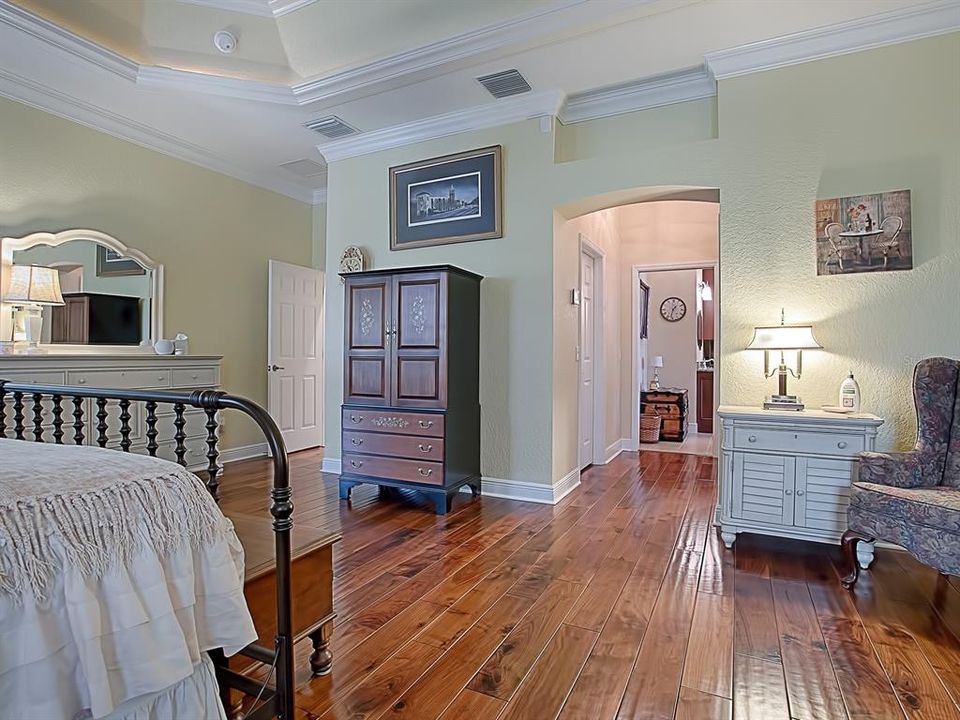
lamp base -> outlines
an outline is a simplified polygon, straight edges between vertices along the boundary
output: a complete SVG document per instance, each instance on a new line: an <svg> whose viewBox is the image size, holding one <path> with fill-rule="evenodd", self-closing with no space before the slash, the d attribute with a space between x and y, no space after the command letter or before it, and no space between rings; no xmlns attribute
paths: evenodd
<svg viewBox="0 0 960 720"><path fill-rule="evenodd" d="M781 394L783 395L778 395L768 396L763 404L763 408L769 410L785 410L802 411L805 407L798 396Z"/></svg>

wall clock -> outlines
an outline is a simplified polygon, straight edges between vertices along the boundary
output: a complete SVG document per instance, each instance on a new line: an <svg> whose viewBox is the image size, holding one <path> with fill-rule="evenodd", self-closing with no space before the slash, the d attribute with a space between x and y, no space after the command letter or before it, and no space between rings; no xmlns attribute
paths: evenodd
<svg viewBox="0 0 960 720"><path fill-rule="evenodd" d="M660 313L663 318L670 322L675 322L680 320L686 315L686 305L684 301L677 297L667 297L661 304L660 309Z"/></svg>
<svg viewBox="0 0 960 720"><path fill-rule="evenodd" d="M343 252L340 261L340 272L345 273L362 272L365 268L365 259L362 251L359 247L353 246L348 246Z"/></svg>

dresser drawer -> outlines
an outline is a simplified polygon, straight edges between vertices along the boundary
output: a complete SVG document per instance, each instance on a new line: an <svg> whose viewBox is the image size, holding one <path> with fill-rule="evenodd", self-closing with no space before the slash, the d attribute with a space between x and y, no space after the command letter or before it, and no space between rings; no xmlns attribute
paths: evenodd
<svg viewBox="0 0 960 720"><path fill-rule="evenodd" d="M854 433L831 432L825 433L797 430L763 428L735 427L733 431L733 446L738 449L776 451L792 453L852 456L865 450L865 436Z"/></svg>
<svg viewBox="0 0 960 720"><path fill-rule="evenodd" d="M342 412L342 427L344 431L357 430L429 437L444 437L444 416L440 414L396 411L387 409L382 410L343 407Z"/></svg>
<svg viewBox="0 0 960 720"><path fill-rule="evenodd" d="M342 474L362 475L377 478L434 485L444 485L443 463L382 457L345 452L342 457Z"/></svg>
<svg viewBox="0 0 960 720"><path fill-rule="evenodd" d="M88 370L70 371L67 375L67 384L99 388L122 389L155 388L170 387L171 376L170 369L135 369L121 370Z"/></svg>
<svg viewBox="0 0 960 720"><path fill-rule="evenodd" d="M0 379L20 384L42 384L63 385L65 381L65 373L61 371L44 371L40 370L34 371L29 370L25 371L5 371L0 367Z"/></svg>
<svg viewBox="0 0 960 720"><path fill-rule="evenodd" d="M343 448L348 451L402 458L421 459L442 462L444 458L444 441L440 438L426 438L407 435L351 431L343 431Z"/></svg>
<svg viewBox="0 0 960 720"><path fill-rule="evenodd" d="M219 373L216 368L207 367L203 368L176 368L171 371L171 385L174 387L186 387L190 388L199 387L207 387L219 385Z"/></svg>

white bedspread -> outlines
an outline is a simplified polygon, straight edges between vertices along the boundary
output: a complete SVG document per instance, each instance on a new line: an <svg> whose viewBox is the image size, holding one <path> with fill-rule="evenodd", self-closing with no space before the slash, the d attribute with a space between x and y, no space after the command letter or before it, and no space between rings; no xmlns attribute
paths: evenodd
<svg viewBox="0 0 960 720"><path fill-rule="evenodd" d="M201 492L185 482L183 469L173 463L107 450L39 444L0 439L0 510L0 716L21 719L104 717L115 711L126 717L155 717L149 709L163 703L165 717L180 697L194 707L216 692L209 669L202 665L204 651L220 646L231 655L257 637L243 595L243 551L230 523L212 503L198 479L188 476ZM90 493L122 500L100 517L91 517ZM91 552L78 552L77 528L98 527ZM18 481L30 472L41 490L32 497ZM135 504L120 486L126 484L151 503ZM167 490L143 493L144 480L162 484ZM195 717L195 711L185 707L179 717ZM184 517L200 527L184 528ZM37 513L24 512L25 507L37 507ZM181 538L170 536L175 527ZM90 481L99 476L106 484Z"/></svg>

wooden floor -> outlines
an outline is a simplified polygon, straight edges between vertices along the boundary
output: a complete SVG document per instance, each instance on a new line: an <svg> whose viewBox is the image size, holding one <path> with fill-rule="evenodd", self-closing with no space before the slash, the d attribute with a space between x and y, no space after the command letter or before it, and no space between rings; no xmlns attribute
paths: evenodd
<svg viewBox="0 0 960 720"><path fill-rule="evenodd" d="M447 517L433 515L427 502L410 495L378 499L375 488L356 488L352 505L338 500L335 478L319 474L319 454L309 452L293 456L295 522L343 531L335 556L336 624L333 675L316 679L301 671L296 699L299 718L360 718L587 720L654 718L953 718L960 717L960 580L946 580L901 553L881 550L852 595L837 582L839 555L828 546L742 536L734 551L724 551L711 524L715 501L715 460L690 455L625 453L609 465L588 470L580 487L554 507L463 495ZM230 465L222 484L224 510L266 500L265 461ZM305 666L309 642L297 647L299 667Z"/></svg>

